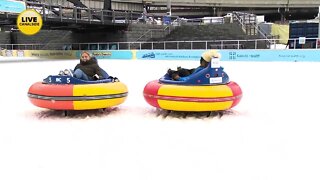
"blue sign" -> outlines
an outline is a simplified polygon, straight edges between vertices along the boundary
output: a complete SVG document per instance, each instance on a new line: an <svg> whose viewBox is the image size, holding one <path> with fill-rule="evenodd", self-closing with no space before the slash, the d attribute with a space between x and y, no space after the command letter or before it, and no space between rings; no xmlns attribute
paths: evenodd
<svg viewBox="0 0 320 180"><path fill-rule="evenodd" d="M309 49L303 50L299 49L291 50L274 50L270 49L268 50L219 50L222 56L221 60L228 61L275 61L294 62L298 62L304 61L308 62L315 61L320 61L320 50L314 49Z"/></svg>
<svg viewBox="0 0 320 180"><path fill-rule="evenodd" d="M303 61L309 61L307 62L316 61L320 62L320 49L309 49L303 50L299 49L291 50L292 49L286 50L275 50L271 49L257 50L252 49L248 50L218 50L222 57L221 58L222 61L282 61L292 62ZM137 51L136 58L139 60L199 60L202 53L207 50L141 50Z"/></svg>
<svg viewBox="0 0 320 180"><path fill-rule="evenodd" d="M139 60L199 60L201 56L201 54L206 50L138 50L136 54L136 58Z"/></svg>
<svg viewBox="0 0 320 180"><path fill-rule="evenodd" d="M154 52L150 52L150 53L143 54L142 57L142 58L147 59L151 59L155 58L155 53Z"/></svg>
<svg viewBox="0 0 320 180"><path fill-rule="evenodd" d="M0 12L18 13L20 13L25 10L26 10L26 7L25 2L21 1L9 0L0 0Z"/></svg>

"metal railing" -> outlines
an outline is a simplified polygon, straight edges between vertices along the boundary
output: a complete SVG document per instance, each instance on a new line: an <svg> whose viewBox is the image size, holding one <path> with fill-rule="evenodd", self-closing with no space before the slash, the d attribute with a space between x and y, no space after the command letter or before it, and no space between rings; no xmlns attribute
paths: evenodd
<svg viewBox="0 0 320 180"><path fill-rule="evenodd" d="M169 34L171 30L170 31L170 26L166 26L162 29L149 29L133 42L136 42L141 41L143 39L150 39L154 37L154 33L155 35L158 31L161 35L162 37L163 35L163 37Z"/></svg>
<svg viewBox="0 0 320 180"><path fill-rule="evenodd" d="M78 22L97 23L101 24L110 23L116 23L127 24L132 22L130 21L136 21L141 15L141 13L130 12L124 11L118 11L110 10L96 9L84 7L68 6L63 6L60 4L55 5L36 2L31 2L26 2L28 9L34 9L41 14L43 19L52 21L53 20L62 22L66 21L67 22L71 21Z"/></svg>
<svg viewBox="0 0 320 180"><path fill-rule="evenodd" d="M272 42L271 42L272 40L266 35L268 34L258 27L259 26L255 23L256 19L257 18L254 18L254 22L250 21L253 19L251 19L252 15L250 14L239 12L233 12L232 16L237 20L242 27L242 29L246 32L247 25L248 26L252 26L255 31L263 38L266 39L270 39L269 43L271 46Z"/></svg>
<svg viewBox="0 0 320 180"><path fill-rule="evenodd" d="M287 45L279 44L277 43L282 39L261 39L239 40L219 40L197 41L169 41L151 42L147 41L143 42L110 42L88 43L62 43L40 44L0 44L0 49L15 50L131 50L135 49L139 50L146 49L153 49L151 50L160 49L164 50L171 49L274 49L279 48L283 49L284 47L292 49L304 48L315 49L313 48L319 49L320 47L319 40L316 38L306 38L304 39L298 38L289 40ZM268 43L271 42L271 45Z"/></svg>

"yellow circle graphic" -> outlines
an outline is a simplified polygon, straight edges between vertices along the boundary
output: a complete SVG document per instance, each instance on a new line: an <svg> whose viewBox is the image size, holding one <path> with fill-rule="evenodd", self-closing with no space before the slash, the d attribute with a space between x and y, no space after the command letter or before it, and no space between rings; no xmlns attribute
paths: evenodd
<svg viewBox="0 0 320 180"><path fill-rule="evenodd" d="M31 9L28 9L20 13L17 19L17 25L21 33L28 35L33 35L39 32L43 24L41 15L37 12L36 11Z"/></svg>

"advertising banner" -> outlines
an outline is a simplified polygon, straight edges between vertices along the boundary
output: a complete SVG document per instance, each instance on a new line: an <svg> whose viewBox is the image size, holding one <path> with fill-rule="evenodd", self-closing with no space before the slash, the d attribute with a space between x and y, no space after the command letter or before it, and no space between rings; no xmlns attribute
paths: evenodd
<svg viewBox="0 0 320 180"><path fill-rule="evenodd" d="M304 61L308 62L315 61L320 61L320 50L312 49L300 50L302 49L298 49L296 50L219 50L222 56L221 60L230 61L278 61L297 62Z"/></svg>
<svg viewBox="0 0 320 180"><path fill-rule="evenodd" d="M137 59L140 60L199 60L201 56L201 54L206 50L139 50L141 51L137 51L136 56Z"/></svg>
<svg viewBox="0 0 320 180"><path fill-rule="evenodd" d="M98 59L111 59L124 60L128 60L133 59L133 55L134 51L128 50L95 50L91 50L93 51L88 51L90 54ZM76 56L77 60L78 59L80 58L80 54L84 51L77 51Z"/></svg>
<svg viewBox="0 0 320 180"><path fill-rule="evenodd" d="M224 61L265 61L263 62L270 61L292 61L290 62L304 61L308 62L313 61L320 61L320 50L314 49L310 49L300 50L302 49L278 50L269 49L257 50L252 49L250 50L217 50L222 55L221 60ZM136 52L136 58L139 60L199 60L202 53L207 50L142 50Z"/></svg>
<svg viewBox="0 0 320 180"><path fill-rule="evenodd" d="M55 50L23 50L23 56L26 57L33 57L41 59L76 59L76 52L78 51L73 51Z"/></svg>

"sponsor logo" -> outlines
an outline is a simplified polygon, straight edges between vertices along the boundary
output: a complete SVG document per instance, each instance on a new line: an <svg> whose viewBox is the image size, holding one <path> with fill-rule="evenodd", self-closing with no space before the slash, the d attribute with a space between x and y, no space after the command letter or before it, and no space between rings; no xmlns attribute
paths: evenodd
<svg viewBox="0 0 320 180"><path fill-rule="evenodd" d="M37 12L36 11L31 9L28 9L20 13L17 19L17 25L20 32L26 35L33 35L39 32L43 24L41 15Z"/></svg>
<svg viewBox="0 0 320 180"><path fill-rule="evenodd" d="M229 52L229 59L235 60L236 58L236 52Z"/></svg>
<svg viewBox="0 0 320 180"><path fill-rule="evenodd" d="M110 56L113 54L110 52L93 52L92 55L95 56Z"/></svg>
<svg viewBox="0 0 320 180"><path fill-rule="evenodd" d="M150 53L145 54L141 57L144 58L155 58L155 53L152 52Z"/></svg>

